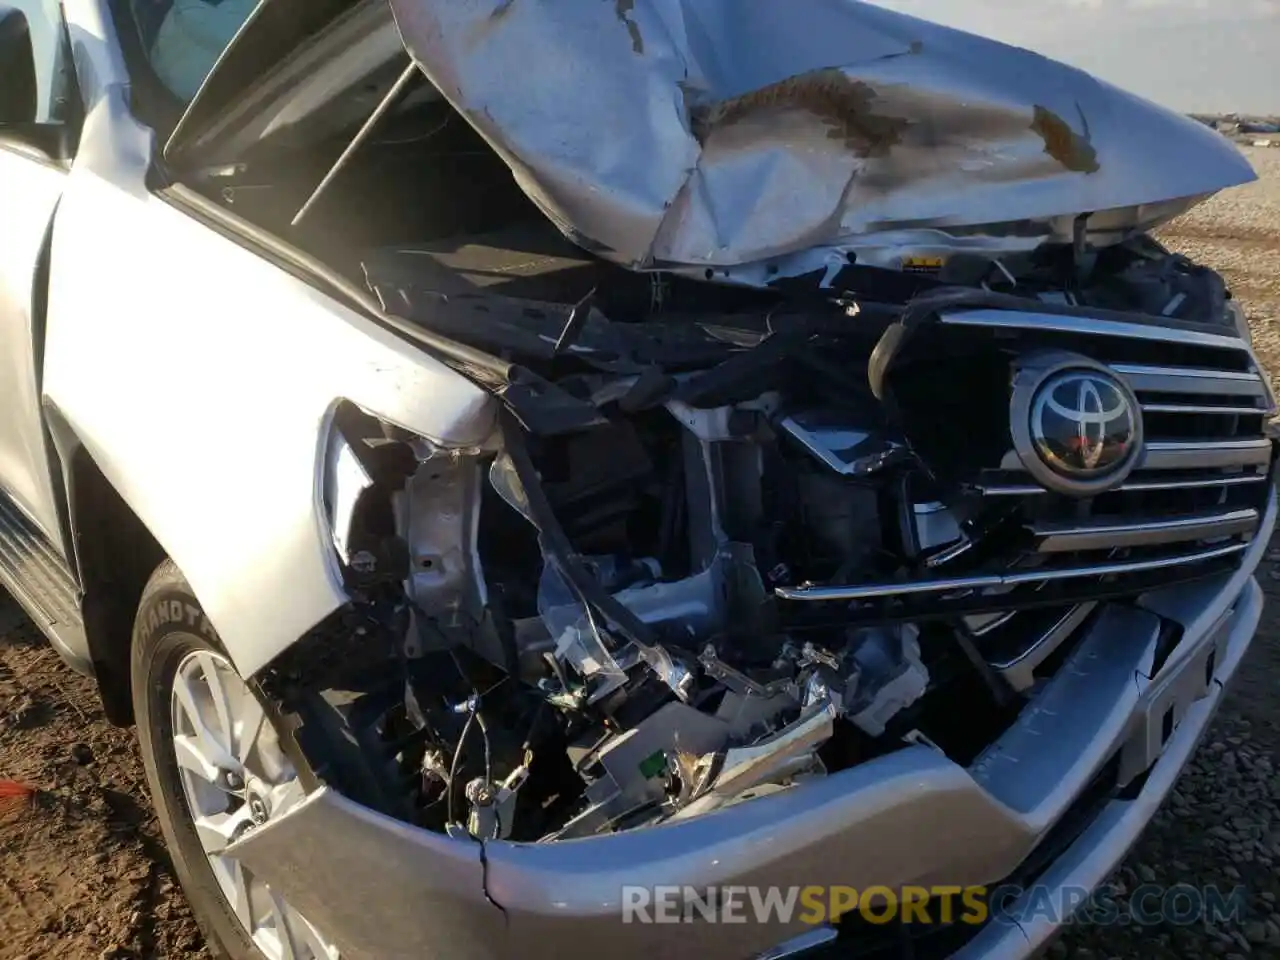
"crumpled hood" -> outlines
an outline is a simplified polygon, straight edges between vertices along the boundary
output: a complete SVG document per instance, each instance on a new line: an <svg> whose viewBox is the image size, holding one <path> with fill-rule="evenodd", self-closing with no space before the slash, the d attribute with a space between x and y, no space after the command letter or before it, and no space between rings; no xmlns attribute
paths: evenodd
<svg viewBox="0 0 1280 960"><path fill-rule="evenodd" d="M426 75L507 161L524 191L569 238L603 257L633 268L712 267L721 276L746 280L799 273L854 252L861 262L882 265L904 255L970 249L1027 249L1049 237L1070 239L1071 221L1081 212L1112 211L1090 221L1090 229L1148 228L1215 191L1256 178L1244 156L1216 132L1040 55L852 0L390 0L406 46Z"/></svg>

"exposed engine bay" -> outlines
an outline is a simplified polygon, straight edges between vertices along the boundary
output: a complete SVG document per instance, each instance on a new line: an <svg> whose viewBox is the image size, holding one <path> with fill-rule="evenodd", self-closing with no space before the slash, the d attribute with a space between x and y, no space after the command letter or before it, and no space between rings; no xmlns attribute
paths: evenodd
<svg viewBox="0 0 1280 960"><path fill-rule="evenodd" d="M991 646L1015 614L1081 623L1096 598L1140 590L1152 546L1119 542L1093 554L1134 563L1119 575L1035 579L1047 563L1090 560L1089 551L1046 552L1044 530L1085 517L1123 513L1120 491L1091 498L984 496L984 485L1010 472L1010 388L1027 359L1084 348L1067 323L1032 331L945 324L949 310L1033 311L1052 320L1091 316L1234 335L1234 307L1220 278L1140 235L1106 250L1047 246L1017 262L951 263L971 281L852 266L820 293L801 287L751 291L625 270L592 260L552 233L523 230L367 255L366 278L388 309L510 358L527 372L510 383L500 430L476 450L442 450L345 404L336 411L329 489L356 492L329 507L354 604L343 620L291 652L273 671L283 699L304 717L300 738L340 722L355 738L342 783L382 810L449 834L548 842L688 818L798 785L911 743L925 743L966 764L1011 723L1046 672L1002 670ZM1178 567L1149 562L1161 582L1214 572L1213 555ZM1231 504L1216 489L1172 508ZM1232 414L1237 432L1261 429L1262 407L1252 419Z"/></svg>
<svg viewBox="0 0 1280 960"><path fill-rule="evenodd" d="M812 2L862 53L843 72L820 69L813 24L756 62L738 50L740 13L765 32L777 5L701 5L706 35L682 34L651 10L623 33L608 8L581 13L580 29L602 40L577 47L609 96L582 107L537 85L492 81L493 46L535 35L552 50L559 7L541 3L462 11L404 3L354 13L330 38L336 60L371 36L390 53L340 73L369 80L325 109L296 110L282 81L272 121L247 122L199 189L340 273L345 295L497 397L502 411L491 437L469 449L443 448L344 402L333 411L324 477L325 505L351 606L273 663L262 682L297 723L297 742L319 775L372 808L450 835L537 842L591 836L698 816L834 773L914 743L978 764L1109 602L1229 569L1260 524L1273 447L1262 426L1274 403L1251 355L1245 319L1217 274L1165 249L1146 232L1251 171L1217 136L1026 53L859 4ZM1186 167L1151 170L1130 121L1141 130L1177 130L1188 145ZM623 63L604 44L647 37Z"/></svg>

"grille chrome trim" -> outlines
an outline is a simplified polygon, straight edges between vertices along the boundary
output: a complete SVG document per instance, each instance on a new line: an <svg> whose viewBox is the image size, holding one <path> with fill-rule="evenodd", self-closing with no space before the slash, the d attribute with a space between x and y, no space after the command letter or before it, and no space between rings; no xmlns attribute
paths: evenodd
<svg viewBox="0 0 1280 960"><path fill-rule="evenodd" d="M1033 570L1010 573L911 581L825 586L776 587L774 592L780 599L806 602L853 601L893 596L1021 586L1037 583L1155 571L1226 557L1247 550L1249 542L1239 542L1221 546L1159 558L1086 565L1078 567Z"/></svg>
<svg viewBox="0 0 1280 960"><path fill-rule="evenodd" d="M1119 523L1107 522L1082 524L1040 523L1032 526L1031 531L1038 539L1037 548L1040 553L1051 553L1161 545L1192 540L1206 540L1253 533L1259 525L1260 515L1257 510L1251 508L1230 511L1142 521L1137 523Z"/></svg>
<svg viewBox="0 0 1280 960"><path fill-rule="evenodd" d="M1185 469L1267 465L1271 460L1272 442L1264 437L1256 439L1203 441L1147 441L1136 469Z"/></svg>
<svg viewBox="0 0 1280 960"><path fill-rule="evenodd" d="M1091 335L1239 350L1248 350L1248 344L1237 336L1189 329L1173 326L1153 325L1083 316L979 308L959 311L946 311L938 313L940 321L948 325L1048 331L1082 335Z"/></svg>
<svg viewBox="0 0 1280 960"><path fill-rule="evenodd" d="M1265 482L1268 477L1263 473L1249 474L1228 474L1178 480L1130 480L1116 489L1120 492L1154 492L1159 491L1193 489L1220 486L1233 486ZM977 484L975 490L985 496L1019 496L1046 495L1051 492L1036 485L1000 484Z"/></svg>
<svg viewBox="0 0 1280 960"><path fill-rule="evenodd" d="M1200 405L1161 403L1142 403L1141 407L1144 413L1169 414L1183 414L1194 415L1201 414L1247 416L1266 416L1266 411L1258 407Z"/></svg>
<svg viewBox="0 0 1280 960"><path fill-rule="evenodd" d="M1247 439L1179 441L1171 440L1147 440L1139 457L1135 470L1160 470L1262 466L1271 462L1271 441L1265 438ZM1010 472L1027 472L1016 451L1009 450L1002 459L998 469Z"/></svg>
<svg viewBox="0 0 1280 960"><path fill-rule="evenodd" d="M1266 385L1258 373L1210 369L1156 366L1139 364L1118 363L1110 365L1111 369L1126 380L1135 392L1179 393L1200 396L1241 396L1256 397L1267 403Z"/></svg>

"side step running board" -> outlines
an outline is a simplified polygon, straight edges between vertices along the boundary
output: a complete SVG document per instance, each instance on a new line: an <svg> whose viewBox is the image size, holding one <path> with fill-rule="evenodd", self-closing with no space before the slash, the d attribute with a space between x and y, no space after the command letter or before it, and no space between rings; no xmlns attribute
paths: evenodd
<svg viewBox="0 0 1280 960"><path fill-rule="evenodd" d="M63 657L76 669L87 670L85 654L87 647L80 610L78 586L63 559L41 533L9 499L0 491L0 585L9 591L48 637Z"/></svg>

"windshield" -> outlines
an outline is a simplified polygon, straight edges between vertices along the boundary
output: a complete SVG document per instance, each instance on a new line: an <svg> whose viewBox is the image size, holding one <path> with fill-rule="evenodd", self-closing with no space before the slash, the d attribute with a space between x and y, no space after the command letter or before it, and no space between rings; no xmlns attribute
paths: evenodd
<svg viewBox="0 0 1280 960"><path fill-rule="evenodd" d="M258 4L258 0L132 0L133 14L141 35L143 48L154 72L171 93L185 104L190 102L222 53Z"/></svg>

